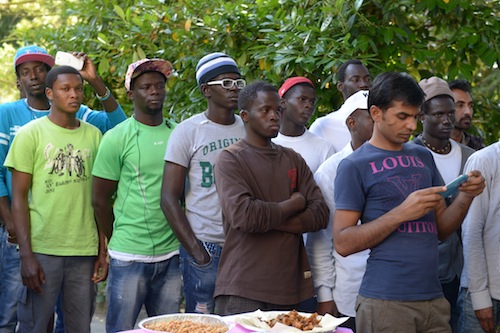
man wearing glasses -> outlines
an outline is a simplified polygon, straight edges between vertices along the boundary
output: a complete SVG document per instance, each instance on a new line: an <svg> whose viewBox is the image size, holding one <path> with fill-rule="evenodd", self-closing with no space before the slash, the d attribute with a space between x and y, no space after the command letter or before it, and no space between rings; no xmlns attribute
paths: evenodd
<svg viewBox="0 0 500 333"><path fill-rule="evenodd" d="M207 313L214 313L214 301L213 296L218 265L224 241L221 209L215 186L214 165L217 156L225 148L241 139L245 133L242 119L233 113L237 108L239 91L247 84L241 77L236 62L224 53L211 53L199 60L196 69L196 77L198 85L208 104L207 110L180 123L173 131L167 145L161 197L161 206L170 225L181 244L180 251L180 263L183 276L186 312ZM185 207L180 205L185 198Z"/></svg>

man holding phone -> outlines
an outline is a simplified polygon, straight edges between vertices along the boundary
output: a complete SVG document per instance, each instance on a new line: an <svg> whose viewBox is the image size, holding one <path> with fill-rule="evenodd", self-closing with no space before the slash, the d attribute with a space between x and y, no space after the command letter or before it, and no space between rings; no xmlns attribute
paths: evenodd
<svg viewBox="0 0 500 333"><path fill-rule="evenodd" d="M17 241L11 215L12 181L12 173L3 166L12 142L20 127L35 119L48 115L50 110L49 100L45 94L46 84L45 80L48 72L55 64L54 58L43 49L34 45L30 45L18 49L14 58L14 66L20 87L26 97L17 101L0 105L0 218L2 226L2 254L3 262L1 263L0 280L3 284L0 290L0 332L13 332L16 326L17 289L22 285L19 273L19 254L16 248ZM82 104L76 114L77 118L84 120L97 127L104 133L109 129L126 119L124 112L102 80L97 74L94 64L84 53L76 53L77 57L83 60L84 65L80 73L83 79L91 85L101 101L106 112L95 111Z"/></svg>
<svg viewBox="0 0 500 333"><path fill-rule="evenodd" d="M443 198L439 193L446 190L431 154L424 148L407 142L415 129L421 105L424 101L424 93L415 80L407 73L387 72L375 77L368 99L368 106L374 122L373 134L370 140L347 157L340 163L335 181L335 195L336 209L333 225L335 248L340 255L345 256L370 248L370 254L356 304L356 328L358 333L381 332L450 331L449 320L450 307L443 294L438 275L438 239L444 239L458 229L474 197L483 191L486 183L478 170L468 172L470 179L460 187L460 192L450 206L446 207Z"/></svg>

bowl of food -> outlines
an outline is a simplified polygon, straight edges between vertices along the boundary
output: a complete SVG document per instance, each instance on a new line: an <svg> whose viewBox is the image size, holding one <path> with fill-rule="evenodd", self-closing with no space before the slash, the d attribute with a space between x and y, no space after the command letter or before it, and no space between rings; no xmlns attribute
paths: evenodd
<svg viewBox="0 0 500 333"><path fill-rule="evenodd" d="M139 327L146 332L159 333L157 332L170 333L226 333L230 328L228 324L222 320L221 316L214 315L194 314L188 313L190 314L170 314L151 317L144 319L139 322Z"/></svg>

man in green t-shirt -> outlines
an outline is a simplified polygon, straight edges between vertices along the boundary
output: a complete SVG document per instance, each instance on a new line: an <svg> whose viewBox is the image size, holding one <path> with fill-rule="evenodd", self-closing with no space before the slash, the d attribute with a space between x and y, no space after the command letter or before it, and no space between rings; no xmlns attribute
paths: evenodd
<svg viewBox="0 0 500 333"><path fill-rule="evenodd" d="M176 124L163 118L162 109L166 94L165 84L172 71L170 62L159 59L144 59L129 65L125 81L128 96L134 104L134 116L107 132L101 143L93 170L93 203L98 224L109 240L110 272L107 287L107 310L106 329L108 333L133 329L137 319L140 309L144 305L149 316L179 312L181 297L181 277L179 267L179 243L170 227L160 207L160 194L163 171L163 157L170 134ZM112 197L116 192L116 200L112 206Z"/></svg>
<svg viewBox="0 0 500 333"><path fill-rule="evenodd" d="M58 297L61 291L65 325L68 332L90 332L90 324L94 308L95 294L94 284L105 279L107 274L104 236L99 237L91 202L91 179L90 174L102 134L96 127L75 118L83 99L83 78L76 69L64 65L50 70L46 78L46 93L51 103L50 115L32 121L20 129L13 142L4 164L13 172L12 212L20 251L22 280L24 287L18 307L19 332L45 332Z"/></svg>

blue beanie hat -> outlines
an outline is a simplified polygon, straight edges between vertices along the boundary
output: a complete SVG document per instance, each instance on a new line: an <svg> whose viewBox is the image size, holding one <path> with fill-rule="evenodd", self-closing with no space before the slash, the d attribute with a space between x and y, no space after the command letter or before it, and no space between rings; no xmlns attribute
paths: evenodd
<svg viewBox="0 0 500 333"><path fill-rule="evenodd" d="M200 59L196 67L196 79L199 86L203 83L205 83L209 81L215 77L221 74L228 73L234 73L241 74L234 59L223 53L212 53L207 55Z"/></svg>

